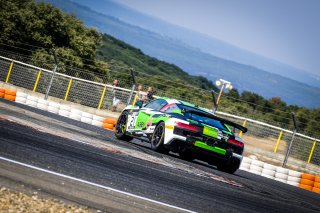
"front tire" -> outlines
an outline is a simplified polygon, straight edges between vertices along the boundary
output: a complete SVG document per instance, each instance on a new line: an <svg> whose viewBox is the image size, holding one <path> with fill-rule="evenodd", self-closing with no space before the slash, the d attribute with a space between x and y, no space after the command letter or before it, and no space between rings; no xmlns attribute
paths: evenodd
<svg viewBox="0 0 320 213"><path fill-rule="evenodd" d="M130 141L134 138L133 137L126 135L126 128L128 117L129 112L127 111L123 111L119 117L116 124L115 128L116 130L115 135L118 139L129 142Z"/></svg>
<svg viewBox="0 0 320 213"><path fill-rule="evenodd" d="M153 149L153 150L161 153L165 153L168 151L165 148L163 142L164 144L165 128L165 124L164 122L160 122L156 127L152 135L151 140L151 149Z"/></svg>

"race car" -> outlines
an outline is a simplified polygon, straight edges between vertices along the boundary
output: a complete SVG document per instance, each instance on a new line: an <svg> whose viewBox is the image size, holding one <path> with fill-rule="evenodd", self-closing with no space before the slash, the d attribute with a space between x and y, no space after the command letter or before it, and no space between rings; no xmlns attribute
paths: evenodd
<svg viewBox="0 0 320 213"><path fill-rule="evenodd" d="M141 107L130 105L123 110L117 121L115 128L115 135L119 140L130 141L134 138L151 143L151 148L157 152L166 153L170 151L178 153L181 158L190 161L197 159L208 163L212 165L216 165L219 170L229 173L234 173L240 166L243 156L244 144L243 140L234 134L236 128L244 133L248 130L240 125L225 119L218 117L208 110L199 107L193 104L186 102L168 98L159 98Z"/></svg>

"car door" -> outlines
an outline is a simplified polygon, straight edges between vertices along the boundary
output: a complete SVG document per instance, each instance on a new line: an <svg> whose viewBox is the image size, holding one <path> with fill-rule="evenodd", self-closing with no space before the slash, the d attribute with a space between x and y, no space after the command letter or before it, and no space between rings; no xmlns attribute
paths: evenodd
<svg viewBox="0 0 320 213"><path fill-rule="evenodd" d="M133 112L128 121L128 125L127 129L130 130L142 130L146 129L147 122L151 119L150 118L152 115L161 113L162 114L160 111L161 108L167 104L168 104L166 100L162 99L157 99L147 104L143 107L137 112Z"/></svg>

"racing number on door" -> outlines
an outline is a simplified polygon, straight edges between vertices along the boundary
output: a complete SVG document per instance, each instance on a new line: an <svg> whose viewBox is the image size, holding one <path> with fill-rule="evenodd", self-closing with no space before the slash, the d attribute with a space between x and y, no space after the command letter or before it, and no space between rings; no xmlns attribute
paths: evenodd
<svg viewBox="0 0 320 213"><path fill-rule="evenodd" d="M136 115L138 114L133 114L130 118L128 123L129 125L128 124L128 129L134 129L135 128L135 124L138 116Z"/></svg>

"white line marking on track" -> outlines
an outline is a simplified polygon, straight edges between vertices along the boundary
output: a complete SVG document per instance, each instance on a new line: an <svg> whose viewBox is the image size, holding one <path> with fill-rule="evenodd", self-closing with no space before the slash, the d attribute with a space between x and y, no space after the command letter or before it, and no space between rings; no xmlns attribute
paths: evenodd
<svg viewBox="0 0 320 213"><path fill-rule="evenodd" d="M80 179L70 176L55 172L41 168L37 167L27 164L17 161L6 158L0 156L0 158L1 160L9 162L23 166L40 171L54 175L72 180L87 184L93 186L101 188L112 191L129 196L136 198L153 203L168 207L186 212L195 213L195 211L193 211L175 206L165 203L151 199L137 195L119 190L109 187L94 183L84 180Z"/></svg>

